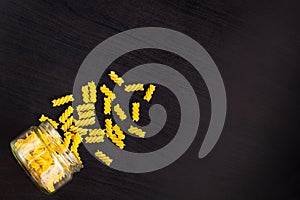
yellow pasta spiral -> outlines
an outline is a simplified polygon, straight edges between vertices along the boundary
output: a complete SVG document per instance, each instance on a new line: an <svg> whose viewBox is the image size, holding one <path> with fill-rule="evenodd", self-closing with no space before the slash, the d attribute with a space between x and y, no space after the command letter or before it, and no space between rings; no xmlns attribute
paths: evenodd
<svg viewBox="0 0 300 200"><path fill-rule="evenodd" d="M29 166L35 170L38 174L40 174L46 171L50 166L54 164L54 161L49 152L41 143L39 145L35 146L34 150L30 153L26 154L24 154Z"/></svg>
<svg viewBox="0 0 300 200"><path fill-rule="evenodd" d="M71 94L69 95L67 95L57 99L52 100L53 106L54 107L63 105L70 102L74 101L73 95Z"/></svg>
<svg viewBox="0 0 300 200"><path fill-rule="evenodd" d="M150 84L149 88L147 90L145 95L143 99L149 102L150 101L155 90L156 86L155 86L151 84Z"/></svg>
<svg viewBox="0 0 300 200"><path fill-rule="evenodd" d="M40 144L40 142L36 134L34 133L32 133L28 134L27 132L26 137L25 139L21 138L16 141L14 145L17 150L22 149L23 151L24 154L25 152L26 151L30 151L36 146Z"/></svg>
<svg viewBox="0 0 300 200"><path fill-rule="evenodd" d="M97 143L104 142L104 137L102 136L89 136L85 138L86 143Z"/></svg>
<svg viewBox="0 0 300 200"><path fill-rule="evenodd" d="M95 85L94 81L90 81L92 82L88 82L88 84L90 92L90 102L91 102L95 103L97 100L97 96L96 92L97 93L96 89L96 85Z"/></svg>
<svg viewBox="0 0 300 200"><path fill-rule="evenodd" d="M92 117L90 118L78 120L75 121L75 126L80 127L87 126L95 124L95 117Z"/></svg>
<svg viewBox="0 0 300 200"><path fill-rule="evenodd" d="M40 118L39 119L40 122L48 121L55 129L57 129L59 125L59 123L58 123L54 120L42 114Z"/></svg>
<svg viewBox="0 0 300 200"><path fill-rule="evenodd" d="M111 71L109 75L110 79L114 81L114 82L120 86L124 83L124 80L120 77L113 71Z"/></svg>
<svg viewBox="0 0 300 200"><path fill-rule="evenodd" d="M63 145L64 149L67 149L69 147L71 140L71 139L73 135L71 132L67 132L63 135L66 136L64 138Z"/></svg>
<svg viewBox="0 0 300 200"><path fill-rule="evenodd" d="M105 131L103 129L99 128L97 129L89 129L89 136L104 136L105 135Z"/></svg>
<svg viewBox="0 0 300 200"><path fill-rule="evenodd" d="M111 139L112 142L121 149L123 149L125 145L124 142L119 139L116 135L112 133L112 121L111 119L107 119L105 120L106 132L106 136Z"/></svg>
<svg viewBox="0 0 300 200"><path fill-rule="evenodd" d="M116 97L116 95L104 84L100 87L100 91L104 94L109 98L112 100L114 100Z"/></svg>
<svg viewBox="0 0 300 200"><path fill-rule="evenodd" d="M139 102L136 102L132 103L132 117L133 121L137 121L135 122L139 121L139 111L140 103Z"/></svg>
<svg viewBox="0 0 300 200"><path fill-rule="evenodd" d="M95 116L95 114L94 110L87 110L89 111L78 112L79 119L89 118Z"/></svg>
<svg viewBox="0 0 300 200"><path fill-rule="evenodd" d="M121 120L122 121L126 119L127 117L125 113L122 108L121 108L119 104L118 104L114 106L114 110Z"/></svg>
<svg viewBox="0 0 300 200"><path fill-rule="evenodd" d="M88 131L88 129L86 129L74 126L73 124L72 127L71 125L69 129L72 133L76 134L77 133L81 135L86 135Z"/></svg>
<svg viewBox="0 0 300 200"><path fill-rule="evenodd" d="M88 104L82 104L77 106L76 110L78 111L76 112L80 112L90 110L95 110L95 108L94 104L90 103L86 103Z"/></svg>
<svg viewBox="0 0 300 200"><path fill-rule="evenodd" d="M112 120L110 119L105 119L105 122L106 134L108 138L111 134L112 136Z"/></svg>
<svg viewBox="0 0 300 200"><path fill-rule="evenodd" d="M125 143L114 134L111 134L113 135L109 135L111 136L109 137L113 143L121 149L123 149L125 147Z"/></svg>
<svg viewBox="0 0 300 200"><path fill-rule="evenodd" d="M72 152L77 152L78 150L79 145L82 141L82 138L81 137L78 133L72 136L72 142L73 140L72 145L70 149Z"/></svg>
<svg viewBox="0 0 300 200"><path fill-rule="evenodd" d="M59 120L62 124L63 123L72 115L73 111L73 110L72 106L68 106L68 107L62 114L59 118Z"/></svg>
<svg viewBox="0 0 300 200"><path fill-rule="evenodd" d="M70 117L69 117L61 127L61 129L65 132L68 130L73 123L74 121L74 117L72 116Z"/></svg>
<svg viewBox="0 0 300 200"><path fill-rule="evenodd" d="M85 103L89 103L90 101L89 90L89 86L88 85L84 85L83 87L82 85L82 89L81 87L83 102Z"/></svg>
<svg viewBox="0 0 300 200"><path fill-rule="evenodd" d="M108 97L104 97L104 114L111 114L111 99Z"/></svg>
<svg viewBox="0 0 300 200"><path fill-rule="evenodd" d="M140 83L136 83L138 84L134 84L126 85L124 89L126 92L131 92L140 91L144 91L144 86L143 88L144 85Z"/></svg>
<svg viewBox="0 0 300 200"><path fill-rule="evenodd" d="M113 127L113 130L114 132L120 140L121 140L125 139L125 135L118 125L116 123Z"/></svg>
<svg viewBox="0 0 300 200"><path fill-rule="evenodd" d="M121 149L123 149L125 145L123 141L114 134L113 134L112 130L113 132L112 127L113 129L112 124L112 123L111 119L107 119L105 120L106 130L106 136L111 139L112 142Z"/></svg>
<svg viewBox="0 0 300 200"><path fill-rule="evenodd" d="M145 133L147 132L145 132L141 129L138 128L131 125L129 129L128 130L129 133L134 134L142 138L146 137L145 136Z"/></svg>
<svg viewBox="0 0 300 200"><path fill-rule="evenodd" d="M110 164L111 164L113 160L108 156L106 154L99 150L98 149L95 153L96 158L97 157L103 162L107 165L110 166Z"/></svg>

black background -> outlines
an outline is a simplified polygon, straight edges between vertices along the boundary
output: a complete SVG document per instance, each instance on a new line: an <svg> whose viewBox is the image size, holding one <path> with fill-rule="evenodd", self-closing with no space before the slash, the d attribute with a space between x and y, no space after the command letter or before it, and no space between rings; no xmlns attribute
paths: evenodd
<svg viewBox="0 0 300 200"><path fill-rule="evenodd" d="M224 1L212 0L190 1L141 1L131 1L43 0L0 0L0 91L1 95L0 168L0 199L168 199L203 199L207 200L226 199L234 200L273 199L284 199L293 200L300 199L299 116L299 41L299 1L276 0L272 1L258 0L254 1L236 0ZM106 167L92 157L82 145L80 151L85 167L80 173L75 174L73 181L51 196L47 196L36 189L11 154L8 143L29 126L38 123L37 119L42 112L56 119L63 108L51 108L51 99L72 92L73 82L82 61L95 46L110 36L129 29L148 26L166 27L186 34L200 43L210 54L216 63L222 75L226 89L228 101L228 111L225 126L219 141L211 153L203 159L198 159L197 155L209 121L210 111L210 102L206 87L200 76L194 73L186 63L176 56L153 50L132 53L115 62L113 68L118 69L122 66L129 68L145 62L161 62L180 70L192 84L197 93L202 114L199 132L194 142L185 154L170 166L158 171L142 174L132 174L120 172ZM174 121L169 123L159 135L166 134L151 142L151 148L159 148L171 140L178 122L178 103L175 99L171 104L174 108ZM132 140L127 149L140 152L147 151L149 146L147 142L140 144ZM173 97L161 86L155 96L158 103L167 104L163 97ZM143 123L147 123L147 114L144 110L145 119Z"/></svg>

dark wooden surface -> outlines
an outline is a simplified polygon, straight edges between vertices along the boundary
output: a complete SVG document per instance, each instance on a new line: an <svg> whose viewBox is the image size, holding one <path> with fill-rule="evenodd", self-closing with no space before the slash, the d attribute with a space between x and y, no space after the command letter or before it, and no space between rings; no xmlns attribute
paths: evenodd
<svg viewBox="0 0 300 200"><path fill-rule="evenodd" d="M300 184L299 117L300 112L299 99L299 34L299 4L297 0L254 1L236 0L222 1L212 0L190 1L122 1L20 0L0 0L0 91L1 95L0 172L0 199L75 199L186 199L225 200L282 199L294 200L299 199ZM211 153L204 159L198 159L197 154L207 126L209 117L209 99L204 83L191 72L186 74L194 85L200 84L198 94L203 112L202 116L203 124L194 143L182 157L171 165L161 170L144 174L132 174L120 172L109 168L99 163L81 145L80 150L85 166L84 170L74 176L74 180L52 196L47 196L37 190L14 159L9 148L9 142L30 125L38 123L37 118L42 112L56 117L61 110L51 108L50 99L72 91L73 83L80 64L89 52L100 42L117 33L130 29L144 26L154 26L168 28L183 32L202 44L214 59L223 77L228 97L228 112L225 126L219 141ZM132 66L143 56L152 61L156 61L156 52L150 51L136 54L129 59L120 60L118 64ZM166 57L158 58L163 62L178 68L183 64ZM164 141L159 140L155 142L159 148Z"/></svg>

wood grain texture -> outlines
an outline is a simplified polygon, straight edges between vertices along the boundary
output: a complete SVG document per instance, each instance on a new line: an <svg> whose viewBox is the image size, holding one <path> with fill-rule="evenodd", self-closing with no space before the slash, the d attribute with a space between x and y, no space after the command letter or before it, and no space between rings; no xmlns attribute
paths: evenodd
<svg viewBox="0 0 300 200"><path fill-rule="evenodd" d="M298 1L258 1L245 1L231 0L227 1L205 0L173 1L169 0L153 1L137 1L35 0L0 0L0 102L2 106L1 112L0 167L0 199L55 199L119 199L143 200L152 199L203 199L208 200L299 199L300 184L299 133L300 96L299 91L299 49L300 39ZM201 160L196 157L209 122L210 112L210 100L205 84L186 61L174 55L159 51L147 50L133 52L117 60L111 68L117 70L122 66L129 68L147 62L160 62L173 67L189 78L196 91L200 103L201 115L200 127L197 138L185 154L173 164L159 171L143 174L131 174L116 171L101 164L92 157L82 145L79 150L86 168L74 176L73 181L53 195L47 196L37 190L15 160L9 149L9 142L29 126L38 123L37 118L42 112L56 119L64 109L51 108L51 99L72 92L73 82L81 62L94 47L107 38L122 31L144 26L153 26L169 28L185 33L203 45L215 61L224 79L228 101L228 112L225 126L219 142L208 156ZM174 96L162 88L157 101L173 112L174 120L168 123L159 137L151 141L151 147L133 140L129 144L129 150L142 152L161 147L171 140L175 133L179 117L178 110L178 102L165 100ZM147 115L145 110L141 115ZM147 118L142 123L147 123Z"/></svg>

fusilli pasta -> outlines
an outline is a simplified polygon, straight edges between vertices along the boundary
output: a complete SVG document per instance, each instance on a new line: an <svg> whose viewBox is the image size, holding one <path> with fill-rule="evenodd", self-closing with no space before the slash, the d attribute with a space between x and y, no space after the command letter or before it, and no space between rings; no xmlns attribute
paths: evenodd
<svg viewBox="0 0 300 200"><path fill-rule="evenodd" d="M94 103L97 101L97 95L96 86L94 82L95 81L90 81L92 82L88 82L88 84L90 92L90 101Z"/></svg>
<svg viewBox="0 0 300 200"><path fill-rule="evenodd" d="M86 110L88 111L78 112L79 119L83 119L88 118L95 116L95 114L94 110Z"/></svg>
<svg viewBox="0 0 300 200"><path fill-rule="evenodd" d="M106 134L108 138L111 134L112 136L112 120L110 119L105 119L105 122Z"/></svg>
<svg viewBox="0 0 300 200"><path fill-rule="evenodd" d="M59 118L59 120L62 124L63 123L72 115L73 111L73 110L72 106L68 106L68 107L62 114Z"/></svg>
<svg viewBox="0 0 300 200"><path fill-rule="evenodd" d="M87 126L95 124L95 117L92 117L90 118L78 120L75 121L75 126L80 127Z"/></svg>
<svg viewBox="0 0 300 200"><path fill-rule="evenodd" d="M70 102L74 101L73 95L71 94L69 95L67 95L57 99L52 100L53 106L54 107L63 105Z"/></svg>
<svg viewBox="0 0 300 200"><path fill-rule="evenodd" d="M82 94L83 102L85 103L89 103L90 101L89 90L89 86L88 85L84 85L83 87L82 85L81 91L82 89Z"/></svg>
<svg viewBox="0 0 300 200"><path fill-rule="evenodd" d="M96 158L97 157L103 162L107 165L110 166L110 164L111 164L113 160L108 156L101 151L99 150L98 149L95 153Z"/></svg>
<svg viewBox="0 0 300 200"><path fill-rule="evenodd" d="M79 145L82 141L82 140L81 136L77 133L78 134L74 134L72 137L72 142L73 140L72 144L71 149L70 147L71 152L78 152L78 149Z"/></svg>
<svg viewBox="0 0 300 200"><path fill-rule="evenodd" d="M111 99L108 97L104 97L104 114L111 114Z"/></svg>
<svg viewBox="0 0 300 200"><path fill-rule="evenodd" d="M135 122L139 121L139 111L140 103L139 102L136 102L132 103L132 117L133 121L137 121Z"/></svg>
<svg viewBox="0 0 300 200"><path fill-rule="evenodd" d="M105 134L105 130L104 130L100 128L96 129L89 129L89 136L104 136Z"/></svg>
<svg viewBox="0 0 300 200"><path fill-rule="evenodd" d="M144 89L143 84L139 83L135 84L126 85L124 89L126 92L131 92L140 91L144 91Z"/></svg>
<svg viewBox="0 0 300 200"><path fill-rule="evenodd" d="M116 123L113 127L113 130L114 132L120 140L121 140L125 139L125 135L118 125Z"/></svg>
<svg viewBox="0 0 300 200"><path fill-rule="evenodd" d="M74 117L72 116L70 117L66 120L64 124L62 124L61 129L65 132L68 130L73 123L74 121Z"/></svg>
<svg viewBox="0 0 300 200"><path fill-rule="evenodd" d="M78 105L76 109L78 111L76 112L81 112L89 110L95 110L95 108L94 104L90 103L86 104L84 104Z"/></svg>
<svg viewBox="0 0 300 200"><path fill-rule="evenodd" d="M145 132L141 129L138 128L131 125L129 129L128 130L129 133L139 136L139 137L144 138L145 137L145 133L147 132Z"/></svg>
<svg viewBox="0 0 300 200"><path fill-rule="evenodd" d="M102 136L89 136L85 137L86 144L87 143L97 143L104 142L104 137Z"/></svg>
<svg viewBox="0 0 300 200"><path fill-rule="evenodd" d="M113 71L111 71L109 75L110 79L114 81L114 82L120 86L124 83L124 80L120 77Z"/></svg>
<svg viewBox="0 0 300 200"><path fill-rule="evenodd" d="M116 97L116 95L104 84L100 87L100 91L104 94L109 98L112 100L114 100Z"/></svg>
<svg viewBox="0 0 300 200"><path fill-rule="evenodd" d="M119 104L118 104L114 106L114 110L121 120L122 121L126 119L127 117L125 113L122 108L121 108Z"/></svg>
<svg viewBox="0 0 300 200"><path fill-rule="evenodd" d="M54 120L42 114L40 118L39 119L40 122L48 121L55 129L57 129L59 125L59 123L58 123Z"/></svg>
<svg viewBox="0 0 300 200"><path fill-rule="evenodd" d="M143 99L149 102L150 101L155 90L156 86L155 86L151 84L150 84L149 88L147 90L145 95Z"/></svg>

